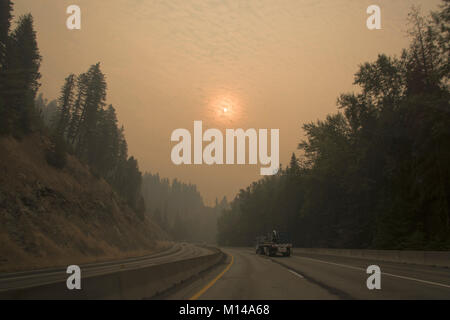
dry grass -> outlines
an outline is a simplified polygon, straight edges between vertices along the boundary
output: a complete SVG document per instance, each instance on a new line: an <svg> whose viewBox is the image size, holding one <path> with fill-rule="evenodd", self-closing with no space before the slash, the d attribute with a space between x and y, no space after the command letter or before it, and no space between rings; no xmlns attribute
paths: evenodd
<svg viewBox="0 0 450 320"><path fill-rule="evenodd" d="M98 179L91 175L88 168L73 157L69 156L67 166L62 171L47 165L44 154L49 142L45 136L34 134L20 141L7 137L0 137L0 272L22 270L110 260L128 257L146 255L167 244L159 241L167 238L163 231L148 219L143 221L123 202L103 179Z"/></svg>

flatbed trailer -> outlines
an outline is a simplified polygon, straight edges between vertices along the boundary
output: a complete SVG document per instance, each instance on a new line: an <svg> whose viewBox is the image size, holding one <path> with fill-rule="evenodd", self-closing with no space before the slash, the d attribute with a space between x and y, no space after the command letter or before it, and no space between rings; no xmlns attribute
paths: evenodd
<svg viewBox="0 0 450 320"><path fill-rule="evenodd" d="M265 236L256 238L256 254L271 256L275 256L279 254L286 257L290 256L292 252L292 244L288 241L273 241L270 236Z"/></svg>

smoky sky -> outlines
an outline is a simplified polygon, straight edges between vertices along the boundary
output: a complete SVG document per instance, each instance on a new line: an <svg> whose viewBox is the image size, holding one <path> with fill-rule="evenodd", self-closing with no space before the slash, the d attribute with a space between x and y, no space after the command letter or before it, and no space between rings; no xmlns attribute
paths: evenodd
<svg viewBox="0 0 450 320"><path fill-rule="evenodd" d="M15 16L29 12L33 14L43 61L41 66L42 80L41 91L48 100L56 99L65 77L71 73L85 72L92 63L101 62L108 84L108 102L116 107L120 123L124 125L130 153L138 158L141 171L159 172L162 176L196 184L208 204L225 195L230 199L242 188L259 178L259 165L205 166L176 166L171 162L170 153L174 144L170 141L171 132L178 128L188 128L192 133L194 120L202 120L206 128L256 128L280 128L280 162L285 165L303 137L302 124L324 118L328 113L337 112L336 101L338 94L358 90L353 85L353 75L361 63L374 60L381 53L398 56L408 43L406 33L408 12L413 5L420 6L424 13L437 8L439 0L369 0L179 0L175 1L161 0L15 0ZM82 12L82 29L70 31L66 27L66 8L73 4L79 5ZM366 28L367 6L377 4L381 9L382 29L370 31ZM220 115L223 104L229 105L232 112L227 118Z"/></svg>

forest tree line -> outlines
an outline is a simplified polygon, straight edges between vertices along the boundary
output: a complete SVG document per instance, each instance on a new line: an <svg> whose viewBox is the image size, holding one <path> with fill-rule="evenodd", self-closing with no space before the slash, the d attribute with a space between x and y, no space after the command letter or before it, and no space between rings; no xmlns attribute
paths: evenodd
<svg viewBox="0 0 450 320"><path fill-rule="evenodd" d="M405 249L450 250L450 168L449 45L450 1L445 0L440 10L424 18L416 8L409 14L410 28L410 44L399 57L380 54L375 62L361 64L353 82L360 87L359 93L342 94L338 99L339 112L329 115L323 120L303 125L306 139L299 143L300 157L293 154L290 163L275 176L267 177L240 191L228 210L224 210L218 221L218 243L224 245L244 246L253 244L255 237L274 229L288 232L295 246L304 247Z"/></svg>
<svg viewBox="0 0 450 320"><path fill-rule="evenodd" d="M92 173L105 179L128 203L133 208L143 217L145 210L144 201L141 195L141 185L142 175L139 169L137 160L132 156L128 156L128 148L123 126L119 126L115 107L106 104L107 85L105 76L100 69L100 63L91 66L88 71L79 75L71 74L66 78L59 97L56 103L49 103L42 114L48 118L54 143L53 149L48 155L48 161L58 167L64 167L66 151L73 154L84 163L88 164ZM54 112L48 111L53 106Z"/></svg>
<svg viewBox="0 0 450 320"><path fill-rule="evenodd" d="M36 95L40 86L39 80L41 76L39 70L42 59L39 50L31 13L18 18L16 28L11 31L13 4L11 0L0 0L0 133L20 138L35 131L45 132L51 139L51 145L47 151L47 161L52 165L61 169L65 166L67 153L73 154L84 163L88 165L93 174L106 180L117 192L143 218L145 209L141 193L141 175L136 158L128 156L128 150L123 127L119 127L116 112L113 106L106 104L107 82L100 68L100 63L91 66L88 71L77 76L72 74L66 78L57 101L46 102L41 95L36 99Z"/></svg>
<svg viewBox="0 0 450 320"><path fill-rule="evenodd" d="M157 174L145 173L142 182L142 192L145 202L147 214L169 234L176 240L183 241L189 241L215 243L216 239L217 225L217 218L222 210L226 209L229 205L225 196L220 202L216 199L214 207L210 207L205 205L201 195L195 185L183 183L175 179L171 181L166 178L162 178Z"/></svg>

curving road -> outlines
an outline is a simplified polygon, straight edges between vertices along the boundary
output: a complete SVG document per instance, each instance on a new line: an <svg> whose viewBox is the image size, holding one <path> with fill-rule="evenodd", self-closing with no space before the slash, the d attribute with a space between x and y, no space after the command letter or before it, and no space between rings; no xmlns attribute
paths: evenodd
<svg viewBox="0 0 450 320"><path fill-rule="evenodd" d="M170 299L235 299L239 300L268 299L280 299L284 300L297 299L450 299L450 269L387 262L373 261L362 259L317 255L295 254L289 258L277 257L270 258L265 256L256 255L253 248L222 248L228 255L228 260L209 273L201 275L198 279L171 293L161 298ZM366 285L367 278L366 267L375 264L381 268L381 290L369 290Z"/></svg>
<svg viewBox="0 0 450 320"><path fill-rule="evenodd" d="M200 256L210 254L212 250L185 243L176 243L167 249L151 255L137 258L131 258L114 261L80 265L83 278L85 278L112 273L125 270L137 269L160 264L177 261ZM23 272L9 273L0 274L0 293L6 291L39 286L52 283L65 282L68 276L66 272L66 268L55 268L53 269L47 269Z"/></svg>

